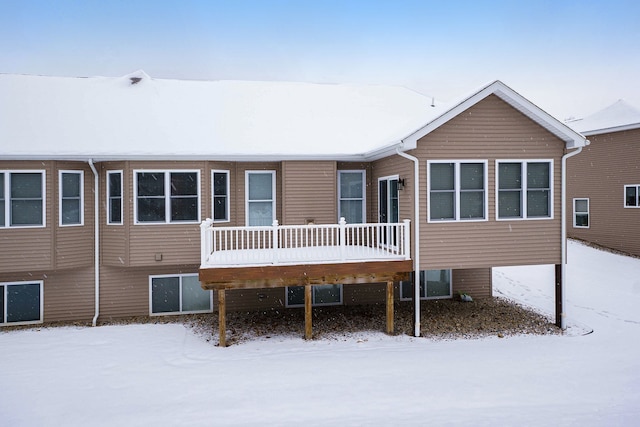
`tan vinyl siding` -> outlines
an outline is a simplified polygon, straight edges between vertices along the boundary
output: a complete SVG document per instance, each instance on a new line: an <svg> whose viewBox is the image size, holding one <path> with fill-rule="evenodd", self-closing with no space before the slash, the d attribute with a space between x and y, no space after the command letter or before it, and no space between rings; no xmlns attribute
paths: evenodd
<svg viewBox="0 0 640 427"><path fill-rule="evenodd" d="M372 181L372 164L367 162L337 162L337 170L364 170L365 172L366 187L365 194L365 212L367 217L366 222L377 222L378 218L377 213L377 180L375 184Z"/></svg>
<svg viewBox="0 0 640 427"><path fill-rule="evenodd" d="M54 268L59 269L93 265L94 243L94 174L86 162L56 162L55 185L50 191L54 194L53 200L55 238L55 263ZM84 204L83 209L84 220L83 225L59 226L60 193L59 170L72 171L83 171L84 181Z"/></svg>
<svg viewBox="0 0 640 427"><path fill-rule="evenodd" d="M591 144L583 149L581 153L567 160L568 166L567 228L568 236L584 240L635 255L640 257L640 208L624 208L624 185L640 185L640 129L588 136ZM589 198L589 228L573 228L573 202L573 198Z"/></svg>
<svg viewBox="0 0 640 427"><path fill-rule="evenodd" d="M168 274L197 274L199 265L184 265L182 266L160 266L152 268L125 268L103 267L101 271L100 300L100 314L99 321L107 321L111 319L122 318L134 316L149 316L149 276Z"/></svg>
<svg viewBox="0 0 640 427"><path fill-rule="evenodd" d="M234 197L234 201L237 219L237 225L242 226L246 226L246 207L245 190L246 171L275 171L276 189L276 208L275 219L278 219L282 224L282 171L280 162L241 162L236 164L236 182L235 191L232 186L232 193Z"/></svg>
<svg viewBox="0 0 640 427"><path fill-rule="evenodd" d="M350 285L343 285L343 304L346 305L381 304L386 304L386 283L372 283L374 284ZM396 301L399 297L398 290L396 285L395 294Z"/></svg>
<svg viewBox="0 0 640 427"><path fill-rule="evenodd" d="M128 167L128 162L108 162L100 164L100 233L101 239L100 243L101 259L101 264L107 266L124 267L129 265L129 231L133 220L132 215L132 198L131 187L132 175ZM108 203L107 196L107 174L111 171L122 171L122 203L123 207L122 220L122 225L117 225L107 224Z"/></svg>
<svg viewBox="0 0 640 427"><path fill-rule="evenodd" d="M373 197L371 202L372 208L372 214L377 223L378 211L378 179L383 177L396 175L405 181L405 186L403 190L399 190L399 220L409 219L413 219L413 196L414 166L413 162L398 155L394 155L377 161L373 163L372 168Z"/></svg>
<svg viewBox="0 0 640 427"><path fill-rule="evenodd" d="M54 162L46 161L0 161L0 170L32 170L45 172L45 193L44 197L45 219L45 227L23 228L0 228L0 272L22 272L37 271L52 268L54 260L52 258L55 248L54 229L57 225L57 213L54 206L56 195L54 183L54 176L57 172L54 167Z"/></svg>
<svg viewBox="0 0 640 427"><path fill-rule="evenodd" d="M457 269L515 265L560 264L561 218L561 158L564 153L564 143L540 126L495 96L491 95L418 141L418 147L410 153L420 159L421 223L420 228L421 238L420 243L421 269ZM427 222L427 160L471 160L487 160L488 186L488 220L479 222ZM553 184L554 208L553 219L531 220L496 221L496 183L495 164L497 160L553 159Z"/></svg>
<svg viewBox="0 0 640 427"><path fill-rule="evenodd" d="M331 224L337 222L337 183L336 162L330 161L287 161L282 163L282 177L283 210L282 224L291 225L307 224L310 220L317 224Z"/></svg>
<svg viewBox="0 0 640 427"><path fill-rule="evenodd" d="M204 212L205 206L209 201L209 196L203 192L203 180L211 179L205 172L205 162L130 162L129 166L130 174L124 184L126 197L130 197L131 201L125 208L125 214L132 218L132 224L129 230L129 266L135 267L189 264L196 263L200 256L200 234L199 223L181 224L177 223L157 224L135 224L133 203L135 204L133 187L135 179L133 171L148 170L169 172L180 170L200 170L200 220L204 219ZM156 260L156 253L161 260Z"/></svg>
<svg viewBox="0 0 640 427"><path fill-rule="evenodd" d="M458 269L452 271L452 291L454 299L459 293L466 293L475 299L482 298L487 298L492 296L492 272L491 268L478 268L476 269Z"/></svg>
<svg viewBox="0 0 640 427"><path fill-rule="evenodd" d="M93 267L77 269L37 271L33 270L23 273L0 274L0 282L18 282L43 281L43 303L44 309L43 322L76 321L89 322L94 316L94 300Z"/></svg>

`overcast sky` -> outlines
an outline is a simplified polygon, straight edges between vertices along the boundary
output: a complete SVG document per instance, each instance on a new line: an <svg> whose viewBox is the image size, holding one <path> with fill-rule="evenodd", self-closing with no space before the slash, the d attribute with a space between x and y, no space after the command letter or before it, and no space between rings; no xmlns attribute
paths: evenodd
<svg viewBox="0 0 640 427"><path fill-rule="evenodd" d="M327 0L291 1L193 0L167 1L105 0L0 0L0 72L68 76L121 76L141 68L155 78L203 79L284 80L329 83L357 83L401 85L444 101L466 95L483 84L499 79L559 119L586 116L623 98L640 110L640 3L636 0L423 1Z"/></svg>

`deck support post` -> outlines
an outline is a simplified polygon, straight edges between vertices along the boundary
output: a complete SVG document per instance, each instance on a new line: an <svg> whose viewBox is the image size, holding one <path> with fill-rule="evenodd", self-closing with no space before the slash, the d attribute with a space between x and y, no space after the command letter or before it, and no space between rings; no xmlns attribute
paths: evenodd
<svg viewBox="0 0 640 427"><path fill-rule="evenodd" d="M218 301L219 323L219 347L226 347L226 304L225 289L217 289Z"/></svg>
<svg viewBox="0 0 640 427"><path fill-rule="evenodd" d="M394 290L393 285L395 284L391 281L387 281L386 292L386 334L394 334Z"/></svg>
<svg viewBox="0 0 640 427"><path fill-rule="evenodd" d="M305 287L305 339L310 340L312 337L312 285L306 284Z"/></svg>
<svg viewBox="0 0 640 427"><path fill-rule="evenodd" d="M561 328L563 324L562 319L564 315L563 306L563 285L562 264L556 264L555 267L555 325Z"/></svg>

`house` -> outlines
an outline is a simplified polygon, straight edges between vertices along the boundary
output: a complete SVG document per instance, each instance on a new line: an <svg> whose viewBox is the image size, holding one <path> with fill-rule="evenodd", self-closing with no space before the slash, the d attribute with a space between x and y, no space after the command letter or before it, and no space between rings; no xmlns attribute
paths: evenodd
<svg viewBox="0 0 640 427"><path fill-rule="evenodd" d="M568 187L568 208L573 212L567 223L569 236L640 257L640 111L621 99L608 107L582 119L572 121L567 124L590 139L591 144L583 150L582 154L568 161L569 182Z"/></svg>
<svg viewBox="0 0 640 427"><path fill-rule="evenodd" d="M305 306L310 334L312 305L387 303L388 329L393 330L393 300L413 300L416 307L415 334L420 335L420 299L451 298L463 292L477 298L492 296L491 269L496 266L556 264L556 281L561 291L565 253L563 229L564 161L587 143L584 137L557 120L498 80L446 105L412 91L396 87L263 82L216 81L212 82L153 79L141 71L119 78L67 78L0 74L0 271L1 325L64 321L97 321L115 318L218 311L222 345L225 311ZM562 323L561 295L558 291L556 321Z"/></svg>

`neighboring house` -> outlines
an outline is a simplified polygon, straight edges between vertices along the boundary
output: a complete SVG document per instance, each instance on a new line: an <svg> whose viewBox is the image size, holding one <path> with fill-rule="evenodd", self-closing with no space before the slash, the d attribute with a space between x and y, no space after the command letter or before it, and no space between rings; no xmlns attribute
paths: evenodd
<svg viewBox="0 0 640 427"><path fill-rule="evenodd" d="M582 154L568 161L569 180L568 185L568 210L574 214L567 219L568 236L634 255L640 257L640 111L631 106L622 99L612 105L583 119L571 121L567 124L587 137L591 144L583 150Z"/></svg>
<svg viewBox="0 0 640 427"><path fill-rule="evenodd" d="M562 284L564 238L562 234L563 156L586 143L584 138L497 80L446 106L404 88L289 83L156 80L141 72L120 78L70 78L0 75L0 303L0 325L63 321L97 321L123 317L221 311L242 310L305 306L370 303L413 299L419 314L419 299L452 298L463 292L480 299L492 295L491 268L497 266L555 264L558 287ZM557 322L562 318L559 295Z"/></svg>

